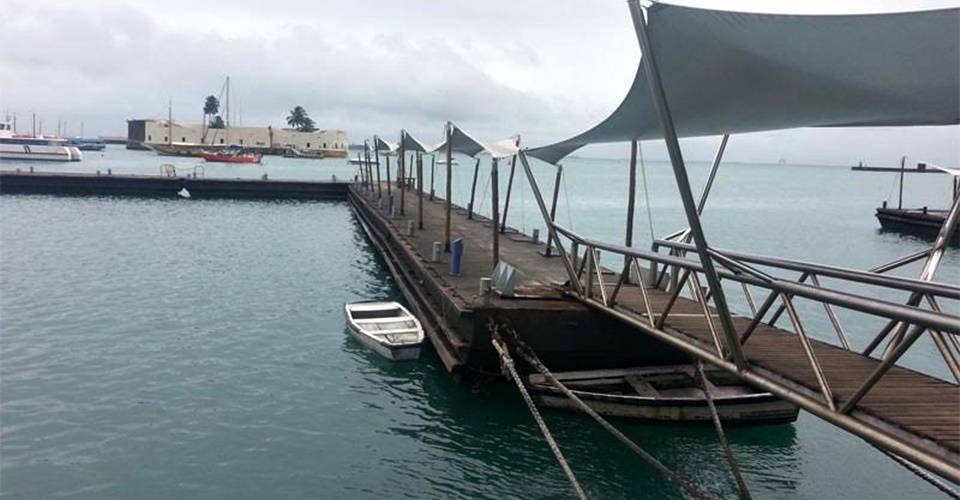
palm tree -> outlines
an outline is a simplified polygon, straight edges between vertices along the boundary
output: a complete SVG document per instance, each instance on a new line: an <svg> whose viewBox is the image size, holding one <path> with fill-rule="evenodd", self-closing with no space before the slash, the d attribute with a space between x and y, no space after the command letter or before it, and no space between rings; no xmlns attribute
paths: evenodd
<svg viewBox="0 0 960 500"><path fill-rule="evenodd" d="M287 123L298 131L305 132L311 132L316 130L315 125L313 121L303 107L298 105L292 110L287 118Z"/></svg>
<svg viewBox="0 0 960 500"><path fill-rule="evenodd" d="M298 105L292 110L286 120L288 124L292 127L299 129L303 124L305 119L308 116L306 111L303 107Z"/></svg>
<svg viewBox="0 0 960 500"><path fill-rule="evenodd" d="M214 115L218 113L220 104L218 98L212 95L208 95L205 99L203 110L206 115Z"/></svg>
<svg viewBox="0 0 960 500"><path fill-rule="evenodd" d="M217 115L210 121L209 126L210 129L224 129L225 125L224 121L221 116Z"/></svg>
<svg viewBox="0 0 960 500"><path fill-rule="evenodd" d="M309 117L305 117L303 123L298 129L299 131L304 132L314 132L318 129L315 126L315 122Z"/></svg>
<svg viewBox="0 0 960 500"><path fill-rule="evenodd" d="M212 95L208 95L205 99L203 108L204 116L203 124L207 124L207 117L218 113L220 104L218 98ZM201 142L205 141L206 135L206 130L203 130Z"/></svg>

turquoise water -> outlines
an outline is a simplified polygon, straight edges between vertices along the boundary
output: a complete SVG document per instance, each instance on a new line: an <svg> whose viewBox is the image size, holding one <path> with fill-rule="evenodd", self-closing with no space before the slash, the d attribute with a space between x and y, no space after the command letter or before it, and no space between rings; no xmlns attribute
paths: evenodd
<svg viewBox="0 0 960 500"><path fill-rule="evenodd" d="M0 494L5 498L561 498L569 496L568 486L514 389L504 384L457 385L430 351L416 363L390 364L354 342L344 332L341 305L349 300L398 297L392 281L344 203L264 202L91 197L1 196L0 205ZM706 233L718 246L863 268L924 247L928 242L878 231L871 210L891 191L892 175L856 173L837 167L730 164L722 170L705 215ZM794 425L728 429L751 489L757 498L933 498L937 492L865 444L804 413ZM598 498L681 497L679 492L585 417L548 410L546 418L589 495ZM566 190L561 190L558 220L594 237L621 239L626 176L622 162L572 158L566 164ZM617 425L682 475L721 497L736 491L710 428L622 423ZM208 176L328 179L350 177L354 169L340 160L311 161L270 158L260 167L205 167ZM680 226L682 215L665 164L649 163L651 209L658 236ZM153 174L166 159L112 147L102 157L91 153L82 163L43 168ZM907 204L944 205L949 192L945 176L927 175L908 179ZM529 189L515 191L511 224L528 230L539 226ZM842 317L855 345L862 345L875 324L857 315ZM943 373L938 356L923 344L907 361L928 372ZM955 248L947 253L938 279L957 282L960 254ZM455 166L457 202L469 196L470 164ZM637 230L639 246L649 244L644 203L639 204ZM806 303L804 319L828 333L826 319ZM543 186L552 187L552 171L535 164ZM695 184L699 185L707 166L691 163ZM180 170L192 168L194 160L177 160ZM3 163L1 169L38 166ZM481 177L477 193L490 192Z"/></svg>

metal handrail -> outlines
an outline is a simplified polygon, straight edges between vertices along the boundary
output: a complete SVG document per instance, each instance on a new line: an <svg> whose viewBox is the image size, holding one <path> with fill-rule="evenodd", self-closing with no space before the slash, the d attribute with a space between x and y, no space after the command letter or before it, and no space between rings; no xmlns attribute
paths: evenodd
<svg viewBox="0 0 960 500"><path fill-rule="evenodd" d="M842 291L802 284L776 278L771 281L725 271L718 271L721 278L814 300L874 315L898 320L960 335L960 323L955 316L911 307L892 302ZM581 236L569 229L555 223L552 227L556 232L581 245L621 255L638 258L669 266L675 266L695 272L702 272L701 264L686 259L595 240Z"/></svg>
<svg viewBox="0 0 960 500"><path fill-rule="evenodd" d="M718 249L714 250L726 256L740 261L769 266L787 270L811 272L823 277L837 278L864 284L880 286L902 290L929 294L946 298L960 299L960 287L943 283L926 281L910 278L887 275L835 266L831 266L796 260L763 256L747 253ZM694 245L662 240L655 240L654 245L669 248L690 251L695 249ZM921 258L930 252L918 252L916 259Z"/></svg>

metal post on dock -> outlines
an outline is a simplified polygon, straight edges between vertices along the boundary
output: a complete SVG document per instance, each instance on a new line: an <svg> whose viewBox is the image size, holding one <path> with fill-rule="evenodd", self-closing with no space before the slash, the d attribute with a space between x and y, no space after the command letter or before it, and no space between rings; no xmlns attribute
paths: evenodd
<svg viewBox="0 0 960 500"><path fill-rule="evenodd" d="M391 183L390 160L390 156L389 152L385 155L386 159L385 171L387 194L388 198L392 197L391 192Z"/></svg>
<svg viewBox="0 0 960 500"><path fill-rule="evenodd" d="M451 213L452 207L451 203L452 191L452 184L451 182L452 170L451 166L452 162L452 123L448 122L446 132L446 184L445 217L445 232L444 251L449 253L451 248Z"/></svg>
<svg viewBox="0 0 960 500"><path fill-rule="evenodd" d="M436 161L436 155L431 153L431 164L430 187L430 192L429 197L430 201L434 200L435 193L434 186L435 171Z"/></svg>
<svg viewBox="0 0 960 500"><path fill-rule="evenodd" d="M568 274L570 284L576 293L583 294L583 288L578 278L575 270L561 244L557 232L554 227L552 219L549 216L543 198L531 169L525 153L521 150L518 155L525 174L531 187L536 202L542 217L547 225L548 237L548 242L553 242L557 245L558 254Z"/></svg>
<svg viewBox="0 0 960 500"><path fill-rule="evenodd" d="M365 163L367 171L367 175L369 190L372 195L373 189L373 176L369 144L367 141L365 141L364 154Z"/></svg>
<svg viewBox="0 0 960 500"><path fill-rule="evenodd" d="M625 247L633 247L634 216L635 212L636 173L637 162L638 141L633 139L630 144L630 156L628 186L628 191L625 242ZM630 270L629 265L631 257L624 254L624 266L627 270L626 284L630 282Z"/></svg>
<svg viewBox="0 0 960 500"><path fill-rule="evenodd" d="M379 146L379 138L376 136L374 136L374 144L375 148L374 151L376 163L376 175L377 191L378 199L382 197L381 177L380 172Z"/></svg>
<svg viewBox="0 0 960 500"><path fill-rule="evenodd" d="M400 144L400 152L398 169L399 179L398 186L400 193L400 207L399 214L404 217L405 213L405 192L404 185L406 173L406 163L404 141L405 133L402 129L401 133Z"/></svg>
<svg viewBox="0 0 960 500"><path fill-rule="evenodd" d="M491 217L493 233L492 252L492 262L494 268L499 263L499 238L500 234L498 225L499 217L499 199L498 176L498 160L495 156L492 161L491 174L491 184L492 200Z"/></svg>
<svg viewBox="0 0 960 500"><path fill-rule="evenodd" d="M362 160L361 152L357 152L357 157L358 167L360 171L360 179L361 185L365 190L366 185L364 168Z"/></svg>
<svg viewBox="0 0 960 500"><path fill-rule="evenodd" d="M502 221L500 227L500 233L504 233L507 226L507 219L511 195L517 157L516 153L511 160L510 172L502 217ZM517 136L516 146L519 147L521 137Z"/></svg>
<svg viewBox="0 0 960 500"><path fill-rule="evenodd" d="M549 215L551 224L555 222L556 212L563 169L562 165L558 164L556 166L556 173L553 196L551 207ZM552 257L552 240L548 238L545 250L544 256L548 257Z"/></svg>
<svg viewBox="0 0 960 500"><path fill-rule="evenodd" d="M746 369L746 363L717 272L714 266L697 211L697 205L693 197L681 150L652 47L646 32L646 22L639 0L629 0L629 6L637 37L644 60L643 67L646 73L651 97L660 120L676 181L691 232L708 285L713 294L714 305L724 332L727 348L739 370Z"/></svg>
<svg viewBox="0 0 960 500"><path fill-rule="evenodd" d="M472 220L473 216L473 210L475 199L475 192L478 176L479 170L480 158L476 158L471 190L470 200L467 206L467 218Z"/></svg>
<svg viewBox="0 0 960 500"><path fill-rule="evenodd" d="M420 152L416 152L417 185L418 191L418 229L424 229L423 218L423 193L422 166L422 156Z"/></svg>

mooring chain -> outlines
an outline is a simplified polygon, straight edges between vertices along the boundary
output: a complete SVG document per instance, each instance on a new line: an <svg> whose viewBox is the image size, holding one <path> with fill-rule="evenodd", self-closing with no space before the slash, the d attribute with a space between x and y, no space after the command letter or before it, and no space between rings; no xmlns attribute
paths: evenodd
<svg viewBox="0 0 960 500"><path fill-rule="evenodd" d="M516 370L513 360L510 356L507 348L493 326L491 331L492 337L492 344L499 354L503 366L516 384L533 417L571 485L577 497L583 500L588 499L568 463L533 401Z"/></svg>
<svg viewBox="0 0 960 500"><path fill-rule="evenodd" d="M565 386L545 367L533 351L524 343L517 338L515 331L505 325L504 329L514 343L516 351L524 360L538 371L552 384L577 405L579 409L590 416L615 437L637 454L645 461L656 469L664 476L695 498L702 499L710 499L709 495L681 477L628 437L621 432L596 412ZM492 335L499 339L498 326L491 321L491 329ZM522 387L523 383L518 381L517 385ZM525 387L521 391L526 394Z"/></svg>

